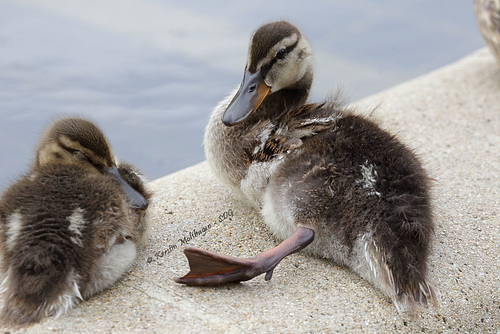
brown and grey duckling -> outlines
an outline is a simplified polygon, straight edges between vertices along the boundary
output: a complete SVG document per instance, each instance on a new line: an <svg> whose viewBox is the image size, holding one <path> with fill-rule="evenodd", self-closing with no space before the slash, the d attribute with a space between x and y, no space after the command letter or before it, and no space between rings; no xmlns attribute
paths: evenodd
<svg viewBox="0 0 500 334"><path fill-rule="evenodd" d="M500 60L500 0L474 0L474 6L476 18L481 33L486 43L492 52L496 57L499 62Z"/></svg>
<svg viewBox="0 0 500 334"><path fill-rule="evenodd" d="M275 267L285 256L303 249L314 255L331 259L341 265L347 266L372 283L391 298L399 311L413 311L429 302L436 303L436 295L428 279L428 260L434 227L429 196L429 179L416 155L393 135L383 130L374 122L355 114L335 101L316 104L305 104L313 78L312 52L308 42L296 27L287 22L281 21L264 25L255 32L251 40L243 81L238 89L216 107L209 120L204 139L206 157L215 175L230 186L260 212L271 232L284 241L276 247L250 259L240 259L193 248L184 249L190 265L191 272L175 281L190 285L207 285L245 281L264 273L269 281Z"/></svg>
<svg viewBox="0 0 500 334"><path fill-rule="evenodd" d="M132 165L116 162L110 145L100 129L90 121L78 118L65 118L55 122L44 134L37 149L35 160L29 172L4 191L0 198L0 268L2 305L0 311L0 318L4 324L16 325L37 322L44 316L54 314L59 316L82 300L111 286L133 263L136 257L136 249L146 238L148 221L147 210L150 193L145 187L145 180L141 173Z"/></svg>

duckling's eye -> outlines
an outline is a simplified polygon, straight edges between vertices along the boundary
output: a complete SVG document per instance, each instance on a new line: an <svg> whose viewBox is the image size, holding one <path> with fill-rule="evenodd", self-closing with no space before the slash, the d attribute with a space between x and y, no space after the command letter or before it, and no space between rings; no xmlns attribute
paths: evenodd
<svg viewBox="0 0 500 334"><path fill-rule="evenodd" d="M90 160L88 156L84 153L82 151L76 150L75 149L74 154L77 158L81 160L90 162Z"/></svg>
<svg viewBox="0 0 500 334"><path fill-rule="evenodd" d="M281 49L277 52L275 57L278 59L284 59L286 55L286 49L282 48L284 49Z"/></svg>

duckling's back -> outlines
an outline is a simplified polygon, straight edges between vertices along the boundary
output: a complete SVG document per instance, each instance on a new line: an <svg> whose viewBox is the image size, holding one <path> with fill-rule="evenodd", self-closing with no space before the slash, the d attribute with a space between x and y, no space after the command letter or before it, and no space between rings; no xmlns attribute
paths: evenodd
<svg viewBox="0 0 500 334"><path fill-rule="evenodd" d="M392 298L399 310L415 311L421 304L426 305L428 301L436 303L435 293L427 278L427 264L434 227L428 190L430 181L416 155L394 136L383 130L374 122L345 111L343 116L337 119L331 129L303 139L303 145L289 155L270 181L270 189L266 194L263 213L276 212L275 208L288 207L297 221L308 223L318 231L316 239L307 249L311 253L334 260L343 265L347 265L373 283ZM268 215L272 230L282 238L286 238L290 233L281 226L276 226L273 213Z"/></svg>
<svg viewBox="0 0 500 334"><path fill-rule="evenodd" d="M117 183L107 175L96 173L89 173L78 165L56 165L43 166L21 179L6 190L0 199L0 240L1 272L4 277L0 290L4 300L1 316L5 322L22 324L37 321L46 314L59 314L63 313L84 297L104 288L109 284L99 271L103 261L103 256L114 244L124 244L131 239L140 239L142 233L133 226L141 219L129 206ZM127 268L135 257L135 247L129 249L129 262Z"/></svg>

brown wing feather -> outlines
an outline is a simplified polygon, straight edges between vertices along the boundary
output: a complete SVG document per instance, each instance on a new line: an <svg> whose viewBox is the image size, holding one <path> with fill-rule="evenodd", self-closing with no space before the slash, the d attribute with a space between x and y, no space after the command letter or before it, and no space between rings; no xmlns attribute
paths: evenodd
<svg viewBox="0 0 500 334"><path fill-rule="evenodd" d="M308 104L293 110L285 114L278 118L277 125L268 138L265 143L259 142L258 140L254 141L250 147L244 151L247 158L247 166L254 162L266 162L273 159L280 154L287 153L296 148L302 146L302 138L328 130L334 127L336 122L342 115L342 109L338 103L326 103L322 103ZM254 149L259 146L258 150Z"/></svg>

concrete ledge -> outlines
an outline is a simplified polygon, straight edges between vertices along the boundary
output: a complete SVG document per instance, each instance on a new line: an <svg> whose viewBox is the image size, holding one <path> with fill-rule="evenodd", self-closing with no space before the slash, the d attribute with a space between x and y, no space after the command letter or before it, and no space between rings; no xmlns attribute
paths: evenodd
<svg viewBox="0 0 500 334"><path fill-rule="evenodd" d="M399 315L389 299L357 275L328 261L297 254L286 258L276 269L271 282L265 282L263 276L245 283L219 287L195 288L178 285L170 279L185 273L189 267L181 249L187 244L238 257L251 256L276 245L277 241L269 233L257 213L234 198L229 190L213 177L205 162L151 182L156 195L152 206L153 224L150 238L130 272L112 288L82 304L59 319L50 318L19 332L46 333L56 331L75 332L214 332L218 333L285 332L497 332L500 328L500 69L493 57L485 48L451 65L358 102L358 110L363 111L379 106L372 116L399 133L403 140L420 153L431 176L437 179L433 190L437 231L430 271L441 293L441 309L427 309L415 320Z"/></svg>

